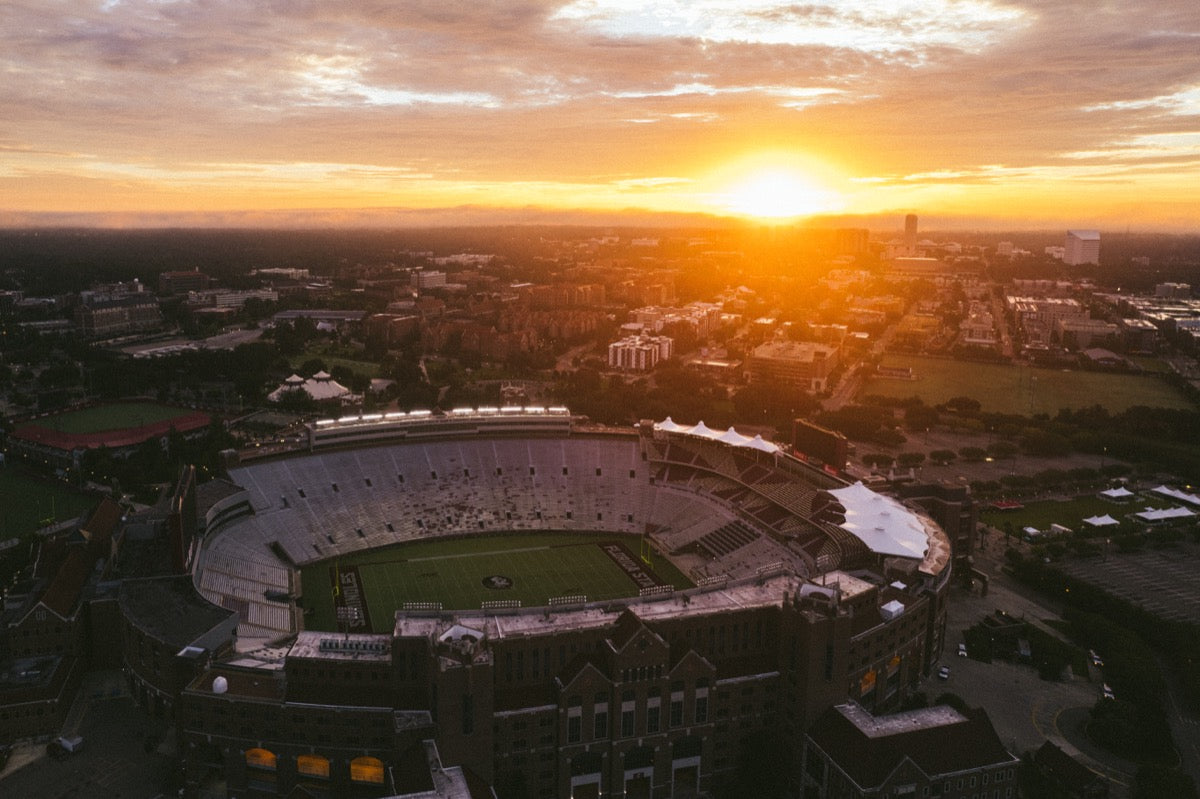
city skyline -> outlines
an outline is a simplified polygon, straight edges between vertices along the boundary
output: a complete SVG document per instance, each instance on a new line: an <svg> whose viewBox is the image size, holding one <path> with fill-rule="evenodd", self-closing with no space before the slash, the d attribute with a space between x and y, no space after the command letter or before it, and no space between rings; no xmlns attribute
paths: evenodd
<svg viewBox="0 0 1200 799"><path fill-rule="evenodd" d="M705 215L787 222L813 214L876 217L915 211L945 227L1112 227L1170 231L1193 229L1200 205L1191 188L1200 174L1200 62L1193 57L1200 21L1184 2L1112 2L1101 8L1066 2L775 2L664 2L650 8L623 0L470 4L197 3L108 0L43 6L19 1L0 10L5 120L0 129L0 225L333 225L704 219Z"/></svg>

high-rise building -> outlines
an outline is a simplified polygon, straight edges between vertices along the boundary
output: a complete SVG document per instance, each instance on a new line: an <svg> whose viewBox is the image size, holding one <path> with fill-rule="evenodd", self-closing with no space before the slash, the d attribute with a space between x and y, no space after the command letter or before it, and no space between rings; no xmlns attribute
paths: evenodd
<svg viewBox="0 0 1200 799"><path fill-rule="evenodd" d="M1063 262L1068 265L1099 264L1100 233L1094 230L1069 230L1066 234L1064 249Z"/></svg>
<svg viewBox="0 0 1200 799"><path fill-rule="evenodd" d="M909 256L917 254L917 240L918 218L916 214L908 214L905 218L905 232L904 236L905 248Z"/></svg>

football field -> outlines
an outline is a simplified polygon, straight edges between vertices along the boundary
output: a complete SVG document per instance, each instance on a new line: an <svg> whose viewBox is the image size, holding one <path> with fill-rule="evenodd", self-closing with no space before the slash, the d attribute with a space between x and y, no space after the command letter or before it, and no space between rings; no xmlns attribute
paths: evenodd
<svg viewBox="0 0 1200 799"><path fill-rule="evenodd" d="M530 535L490 535L404 544L311 565L302 570L303 600L306 629L333 630L337 627L334 605L356 607L363 621L357 631L391 632L395 612L408 603L440 603L445 610L479 609L484 602L519 601L523 607L545 606L551 598L584 596L590 601L636 596L640 588L655 585L689 587L693 584L669 562L655 554L648 565L639 558L639 539L603 533L541 533Z"/></svg>

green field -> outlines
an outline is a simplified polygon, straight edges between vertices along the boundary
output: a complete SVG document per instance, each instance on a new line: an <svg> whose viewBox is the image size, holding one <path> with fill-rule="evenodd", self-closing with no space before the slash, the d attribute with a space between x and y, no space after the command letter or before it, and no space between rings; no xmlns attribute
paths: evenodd
<svg viewBox="0 0 1200 799"><path fill-rule="evenodd" d="M380 374L379 364L373 361L359 360L344 356L330 353L328 347L322 346L310 348L300 354L289 359L289 363L293 371L298 371L305 362L312 359L318 359L322 361L326 371L331 371L336 367L343 367L351 371L368 378L377 378ZM311 374L300 375L308 379Z"/></svg>
<svg viewBox="0 0 1200 799"><path fill-rule="evenodd" d="M1099 404L1115 414L1137 405L1160 408L1191 409L1195 407L1179 392L1154 376L1035 368L1023 365L1008 365L968 362L912 356L891 355L884 358L882 365L890 367L911 367L918 379L911 381L874 378L866 381L859 392L860 396L878 395L897 398L920 397L926 405L936 405L954 397L963 396L974 398L981 403L984 411L1028 415L1043 413L1053 416L1062 408L1083 408Z"/></svg>
<svg viewBox="0 0 1200 799"><path fill-rule="evenodd" d="M1122 523L1120 527L1103 528L1110 534L1130 532L1135 529L1142 529L1146 524L1133 519L1126 521L1125 517L1149 508L1160 509L1171 507L1172 503L1160 497L1139 495L1126 503L1114 503L1095 496L1084 496L1065 501L1043 501L1028 503L1021 509L1008 510L982 509L979 516L980 522L1003 530L1006 522L1011 525L1014 532L1019 535L1022 528L1029 526L1045 532L1052 523L1068 527L1077 532L1088 532L1092 530L1081 523L1083 519L1107 514Z"/></svg>
<svg viewBox="0 0 1200 799"><path fill-rule="evenodd" d="M138 427L187 415L190 411L176 407L165 406L152 403L113 403L69 412L38 420L41 425L67 434L87 434Z"/></svg>
<svg viewBox="0 0 1200 799"><path fill-rule="evenodd" d="M341 558L335 564L342 573L356 566L372 625L378 633L392 631L394 613L407 602L441 602L445 609L478 609L483 601L518 600L526 607L545 605L550 597L585 595L589 601L636 596L639 588L600 546L620 542L636 559L638 538L608 534L542 533L526 535L488 535L405 544ZM306 566L302 571L306 629L331 630L336 629L331 588L332 561ZM655 555L650 567L661 581L682 589L693 584L667 561ZM484 580L499 575L512 582L508 589L486 588Z"/></svg>
<svg viewBox="0 0 1200 799"><path fill-rule="evenodd" d="M62 483L28 475L14 466L0 468L0 540L20 537L38 530L47 520L62 521L75 518L95 504L97 498L72 489Z"/></svg>

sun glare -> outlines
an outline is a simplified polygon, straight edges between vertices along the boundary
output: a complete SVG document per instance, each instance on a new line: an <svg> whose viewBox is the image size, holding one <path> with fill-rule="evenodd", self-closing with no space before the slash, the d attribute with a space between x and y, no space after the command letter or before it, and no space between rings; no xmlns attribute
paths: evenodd
<svg viewBox="0 0 1200 799"><path fill-rule="evenodd" d="M784 220L836 210L840 204L837 196L832 192L818 185L807 176L785 169L763 169L733 182L720 195L718 204L734 214L767 220Z"/></svg>

